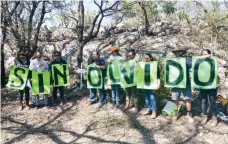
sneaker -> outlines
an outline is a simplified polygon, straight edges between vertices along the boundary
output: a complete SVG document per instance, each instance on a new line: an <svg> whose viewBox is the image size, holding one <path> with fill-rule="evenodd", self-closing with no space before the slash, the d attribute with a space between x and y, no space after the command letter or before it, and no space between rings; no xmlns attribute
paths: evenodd
<svg viewBox="0 0 228 144"><path fill-rule="evenodd" d="M124 109L123 110L124 112L128 110L129 109L129 105L125 105Z"/></svg>
<svg viewBox="0 0 228 144"><path fill-rule="evenodd" d="M95 101L91 101L90 103L89 101L89 105L91 105L95 104Z"/></svg>
<svg viewBox="0 0 228 144"><path fill-rule="evenodd" d="M120 106L121 105L117 104L116 103L115 108L120 108Z"/></svg>
<svg viewBox="0 0 228 144"><path fill-rule="evenodd" d="M155 119L157 115L156 116L156 112L153 112L151 116L152 119Z"/></svg>
<svg viewBox="0 0 228 144"><path fill-rule="evenodd" d="M138 108L135 107L134 109L134 113L137 114L139 112Z"/></svg>
<svg viewBox="0 0 228 144"><path fill-rule="evenodd" d="M100 108L105 104L98 104L98 108Z"/></svg>
<svg viewBox="0 0 228 144"><path fill-rule="evenodd" d="M211 126L213 127L217 126L218 122L218 121L217 117L213 116L211 120Z"/></svg>
<svg viewBox="0 0 228 144"><path fill-rule="evenodd" d="M152 112L151 111L147 111L142 115L151 115Z"/></svg>
<svg viewBox="0 0 228 144"><path fill-rule="evenodd" d="M187 114L187 118L189 122L190 123L194 123L194 121L193 116L191 112L188 112Z"/></svg>
<svg viewBox="0 0 228 144"><path fill-rule="evenodd" d="M30 109L30 106L27 106L26 104L25 109L26 111Z"/></svg>
<svg viewBox="0 0 228 144"><path fill-rule="evenodd" d="M175 111L175 113L172 119L172 120L177 121L179 119L180 115L181 114L177 111Z"/></svg>
<svg viewBox="0 0 228 144"><path fill-rule="evenodd" d="M25 107L21 106L18 108L18 111L22 111L24 108Z"/></svg>
<svg viewBox="0 0 228 144"><path fill-rule="evenodd" d="M65 105L66 102L65 99L63 101L62 99L60 104L61 106Z"/></svg>
<svg viewBox="0 0 228 144"><path fill-rule="evenodd" d="M208 116L207 115L203 115L201 118L201 123L202 125L206 124L208 120Z"/></svg>

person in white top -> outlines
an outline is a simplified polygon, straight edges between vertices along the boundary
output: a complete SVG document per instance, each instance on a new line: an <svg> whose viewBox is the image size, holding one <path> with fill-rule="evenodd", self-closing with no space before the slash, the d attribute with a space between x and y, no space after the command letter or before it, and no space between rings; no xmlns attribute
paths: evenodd
<svg viewBox="0 0 228 144"><path fill-rule="evenodd" d="M48 71L48 63L42 59L40 58L42 57L40 52L37 52L36 55L36 59L32 60L30 64L29 69L32 71L38 71L39 72Z"/></svg>
<svg viewBox="0 0 228 144"><path fill-rule="evenodd" d="M48 71L48 64L46 60L45 62L42 58L41 52L36 52L36 59L34 59L30 62L29 69L32 71L41 72ZM34 95L34 99L33 103L34 101L34 106L39 107L40 103L39 102L39 95ZM48 97L47 95L44 95L45 103L45 105L47 105L47 101Z"/></svg>
<svg viewBox="0 0 228 144"><path fill-rule="evenodd" d="M117 108L121 107L120 106L120 105L121 89L120 84L113 84L111 85L112 91L112 100L113 106L115 106ZM107 62L108 61L110 62L114 60L118 60L122 61L123 59L119 53L119 51L120 49L114 46L110 47L108 50L111 54L112 55L108 58Z"/></svg>

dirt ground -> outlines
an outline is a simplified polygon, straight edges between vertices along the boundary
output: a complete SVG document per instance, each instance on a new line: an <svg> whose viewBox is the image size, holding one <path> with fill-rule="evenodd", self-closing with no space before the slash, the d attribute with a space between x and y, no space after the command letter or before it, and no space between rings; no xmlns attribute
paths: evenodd
<svg viewBox="0 0 228 144"><path fill-rule="evenodd" d="M197 144L228 144L228 125L224 123L220 123L215 127L210 127L210 121L205 125L203 126L199 124L200 117L194 115L195 123L189 123L183 115L177 122L172 122L171 118L166 116L160 115L155 119L153 121L149 116L145 116L142 114L145 110L143 108L137 116L130 110L124 113L119 109L113 108L110 103L105 104L102 108L98 108L97 104L89 106L88 103L88 95L80 96L74 93L68 94L68 103L64 106L62 111L57 107L52 107L48 109L44 108L38 108L40 109L33 108L26 110L18 111L18 101L16 95L19 95L17 91L2 90L1 111L1 143L8 144L52 144L56 143L61 144L77 144L75 143L82 144L112 143L135 144L152 144L156 143L161 144L186 143Z"/></svg>

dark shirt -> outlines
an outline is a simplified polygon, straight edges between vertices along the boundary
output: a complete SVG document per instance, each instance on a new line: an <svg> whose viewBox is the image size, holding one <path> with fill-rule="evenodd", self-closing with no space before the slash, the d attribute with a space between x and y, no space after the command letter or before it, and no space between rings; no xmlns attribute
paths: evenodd
<svg viewBox="0 0 228 144"><path fill-rule="evenodd" d="M105 61L103 59L99 58L95 61L94 59L90 60L88 64L89 64L89 65L94 63L99 66L105 66ZM106 77L106 69L101 69L102 73L102 76L105 77Z"/></svg>
<svg viewBox="0 0 228 144"><path fill-rule="evenodd" d="M18 59L16 60L15 61L15 65L19 67L29 68L30 62L30 61L28 58L25 62L19 61ZM31 78L32 76L32 71L29 70L28 74L28 78Z"/></svg>
<svg viewBox="0 0 228 144"><path fill-rule="evenodd" d="M68 63L64 60L62 59L58 61L57 60L53 60L49 66L49 70L51 70L52 66L52 65L57 64L66 64Z"/></svg>
<svg viewBox="0 0 228 144"><path fill-rule="evenodd" d="M54 65L54 64L67 64L67 62L65 60L62 59L58 61L57 60L54 60L49 64L49 70L51 72L52 69L52 65ZM54 81L52 75L51 75L51 77L50 77L51 80L50 81L52 81L50 82L51 83L51 86L53 84ZM52 73L51 74L52 74Z"/></svg>
<svg viewBox="0 0 228 144"><path fill-rule="evenodd" d="M17 60L15 61L15 65L19 67L22 67L29 68L30 62L28 59L24 62Z"/></svg>

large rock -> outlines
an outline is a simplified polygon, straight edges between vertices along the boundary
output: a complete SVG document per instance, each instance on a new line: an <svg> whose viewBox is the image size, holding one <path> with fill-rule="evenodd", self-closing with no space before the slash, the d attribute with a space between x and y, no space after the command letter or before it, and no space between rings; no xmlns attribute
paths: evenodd
<svg viewBox="0 0 228 144"><path fill-rule="evenodd" d="M153 34L156 35L162 32L162 28L160 27L155 27L153 30Z"/></svg>

